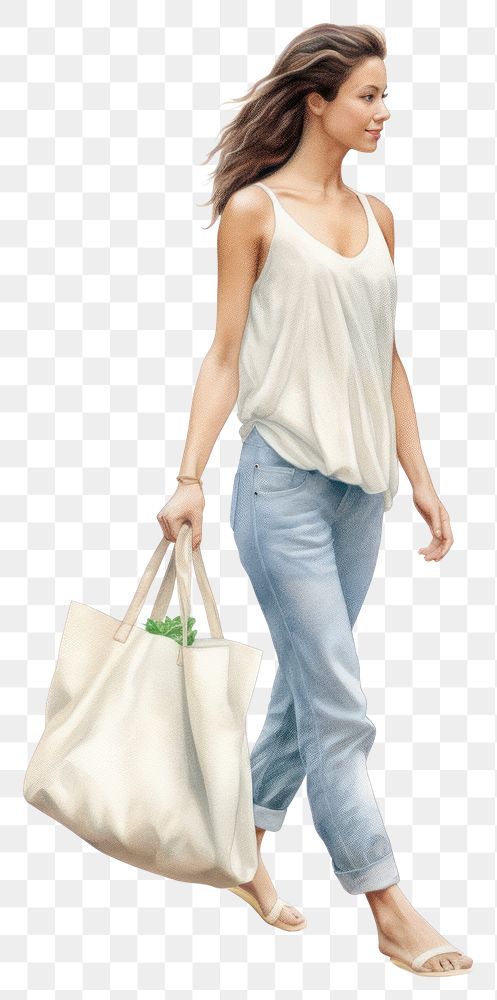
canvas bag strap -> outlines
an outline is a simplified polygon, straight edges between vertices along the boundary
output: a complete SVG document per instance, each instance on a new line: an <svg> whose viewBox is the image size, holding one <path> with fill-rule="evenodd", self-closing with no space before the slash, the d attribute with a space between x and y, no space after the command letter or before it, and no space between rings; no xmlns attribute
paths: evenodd
<svg viewBox="0 0 497 1000"><path fill-rule="evenodd" d="M192 549L193 564L198 585L206 612L210 632L213 637L223 637L222 627L215 598L210 585L200 548ZM166 572L152 609L151 616L152 620L163 620L169 608L176 580L176 545L172 553Z"/></svg>
<svg viewBox="0 0 497 1000"><path fill-rule="evenodd" d="M191 610L191 574L192 562L206 612L212 637L224 638L220 619L214 596L208 580L207 575L199 547L192 549L192 542L193 536L191 523L185 522L178 534L174 554L174 563L177 580L178 596L181 612L183 631L182 645L187 646L187 625Z"/></svg>
<svg viewBox="0 0 497 1000"><path fill-rule="evenodd" d="M166 609L169 605L174 587L174 578L178 574L178 592L183 628L184 642L186 646L187 622L190 612L191 573L192 559L192 528L190 522L184 522L179 531L173 552L161 587L154 606L154 610L168 594ZM140 580L134 596L113 637L117 642L126 642L144 604L150 588L155 578L163 558L171 542L163 536L151 557ZM223 637L221 624L214 596L210 587L200 551L197 549L193 551L193 562L212 637ZM175 550L179 543L187 546L179 570L176 565Z"/></svg>
<svg viewBox="0 0 497 1000"><path fill-rule="evenodd" d="M150 616L154 620L163 620L169 607L173 592L176 578L175 555L175 548L173 548L166 571L155 600Z"/></svg>

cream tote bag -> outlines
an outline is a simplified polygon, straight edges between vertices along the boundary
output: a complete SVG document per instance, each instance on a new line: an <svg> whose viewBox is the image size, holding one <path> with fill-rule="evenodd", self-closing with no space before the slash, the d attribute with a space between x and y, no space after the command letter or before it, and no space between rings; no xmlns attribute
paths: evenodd
<svg viewBox="0 0 497 1000"><path fill-rule="evenodd" d="M125 863L172 879L228 888L253 879L258 863L252 800L252 786L246 716L264 651L224 637L217 608L199 548L192 550L192 525L185 521L180 530L150 617L163 620L169 607L176 578L183 631L183 645L168 637L150 633L135 623L170 542L163 537L152 556L122 621L81 602L70 603L46 704L44 732L32 756L24 778L23 795L30 804L61 823L98 850ZM192 560L211 635L187 645L187 624L190 613Z"/></svg>

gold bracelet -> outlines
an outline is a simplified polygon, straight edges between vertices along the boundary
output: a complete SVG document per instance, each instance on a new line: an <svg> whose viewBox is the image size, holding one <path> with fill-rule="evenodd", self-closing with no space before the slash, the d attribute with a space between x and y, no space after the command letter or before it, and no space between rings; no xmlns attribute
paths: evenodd
<svg viewBox="0 0 497 1000"><path fill-rule="evenodd" d="M201 478L185 475L179 475L175 478L181 482L187 481L195 483L199 483L202 487L203 482Z"/></svg>

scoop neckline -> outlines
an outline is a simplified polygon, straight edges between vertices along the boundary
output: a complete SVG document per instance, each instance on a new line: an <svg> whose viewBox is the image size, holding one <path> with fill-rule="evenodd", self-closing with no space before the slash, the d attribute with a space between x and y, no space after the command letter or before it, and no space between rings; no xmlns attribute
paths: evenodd
<svg viewBox="0 0 497 1000"><path fill-rule="evenodd" d="M285 209L273 188L258 180L257 184L268 190L274 198L284 215L302 232L312 241L330 253L342 260L347 261L355 261L365 253L369 246L371 239L371 222L368 210L363 199L367 200L360 192L350 189L356 195L364 210L366 217L368 229L367 240L363 248L357 254L352 256L344 255L337 251L314 236Z"/></svg>

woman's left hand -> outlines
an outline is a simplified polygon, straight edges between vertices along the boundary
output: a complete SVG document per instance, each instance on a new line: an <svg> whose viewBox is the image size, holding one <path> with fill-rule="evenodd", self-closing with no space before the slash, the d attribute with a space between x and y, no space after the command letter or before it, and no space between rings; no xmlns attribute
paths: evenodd
<svg viewBox="0 0 497 1000"><path fill-rule="evenodd" d="M426 561L438 561L446 555L453 543L453 536L451 528L449 514L432 486L427 485L413 489L413 501L416 508L427 523L432 533L432 540L426 547L418 549L418 553L423 554Z"/></svg>

